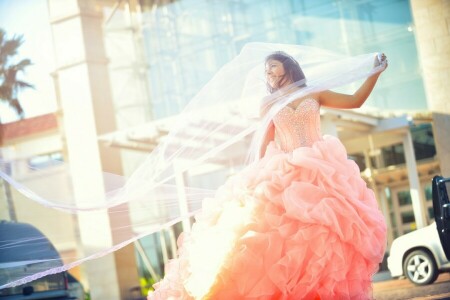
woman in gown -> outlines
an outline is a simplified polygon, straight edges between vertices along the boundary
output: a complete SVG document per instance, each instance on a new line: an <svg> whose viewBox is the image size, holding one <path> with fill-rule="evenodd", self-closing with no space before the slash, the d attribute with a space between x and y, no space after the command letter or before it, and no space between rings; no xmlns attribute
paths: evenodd
<svg viewBox="0 0 450 300"><path fill-rule="evenodd" d="M182 235L179 240L179 257L167 263L165 279L155 285L155 290L147 299L352 299L371 299L371 276L376 272L385 252L386 226L373 193L362 179L357 164L347 158L346 150L337 138L330 136L322 136L320 132L320 106L349 109L360 107L369 96L380 74L387 66L386 57L375 58L375 67L382 65L380 72L368 77L353 95L341 94L327 90L306 95L287 104L272 118L261 149L261 158L228 180L218 191L214 199L206 199L190 233ZM306 85L283 88L294 82L301 82L305 77L297 61L284 52L276 52L266 58L266 79L270 93L281 92L281 98Z"/></svg>

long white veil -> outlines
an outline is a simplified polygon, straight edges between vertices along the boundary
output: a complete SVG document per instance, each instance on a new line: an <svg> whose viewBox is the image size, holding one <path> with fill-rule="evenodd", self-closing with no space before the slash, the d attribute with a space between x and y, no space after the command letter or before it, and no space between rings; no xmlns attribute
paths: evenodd
<svg viewBox="0 0 450 300"><path fill-rule="evenodd" d="M54 173L35 169L24 160L1 160L0 165L0 176L24 197L21 201L29 201L32 207L39 207L40 211L49 210L55 216L71 214L82 224L86 218L91 220L109 218L113 237L108 246L91 245L90 250L68 255L61 254L63 263L56 257L42 257L39 253L42 240L37 237L13 237L0 230L0 257L7 257L10 252L27 250L27 258L8 264L0 259L0 268L4 269L0 276L0 288L16 286L50 274L64 271L87 261L115 251L142 237L158 231L194 215L200 209L203 199L214 196L214 188L206 185L201 188L189 186L189 180L182 186L177 181L177 174L183 174L209 166L226 166L230 161L235 166L243 166L256 160L259 156L259 148L267 127L274 115L284 106L298 98L313 92L347 86L380 71L381 67L373 68L375 53L351 57L307 46L262 43L250 43L245 46L239 55L223 67L218 72L200 91L174 120L168 134L160 139L158 145L127 180L115 174L104 173L103 179L105 188L102 205L97 204L98 195L80 197L71 191L72 176L70 162L54 164L62 172ZM265 57L275 51L285 51L299 62L307 79L307 86L281 98L280 93L268 94L264 73ZM28 271L18 278L6 269L21 266ZM261 106L267 107L268 113L264 116L259 116ZM89 224L91 233L96 233L96 223ZM72 228L75 240L81 240L76 229ZM67 228L61 228L60 235L67 235ZM58 235L53 235L50 240L58 240Z"/></svg>

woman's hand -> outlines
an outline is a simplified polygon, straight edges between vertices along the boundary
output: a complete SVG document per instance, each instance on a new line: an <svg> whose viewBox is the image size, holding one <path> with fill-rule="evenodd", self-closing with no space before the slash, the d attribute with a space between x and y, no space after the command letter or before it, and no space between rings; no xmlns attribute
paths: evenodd
<svg viewBox="0 0 450 300"><path fill-rule="evenodd" d="M379 53L375 58L374 64L374 68L381 66L380 72L382 72L387 68L388 64L387 58L385 54L383 53Z"/></svg>

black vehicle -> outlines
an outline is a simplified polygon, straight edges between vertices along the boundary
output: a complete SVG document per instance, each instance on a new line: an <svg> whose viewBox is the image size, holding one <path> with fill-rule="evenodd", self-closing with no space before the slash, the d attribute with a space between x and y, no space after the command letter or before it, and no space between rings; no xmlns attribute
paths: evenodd
<svg viewBox="0 0 450 300"><path fill-rule="evenodd" d="M37 270L54 267L63 265L59 254L50 241L40 231L30 224L2 221L1 220L0 225L0 283L4 284L13 280L21 278L32 273ZM17 300L28 299L32 300L39 299L66 300L70 299L74 300L79 298L71 296L71 292L69 288L68 272L62 272L55 274L49 275L19 286L2 289L0 289L0 299ZM21 243L9 243L8 241L20 239ZM39 260L48 260L44 262L39 262Z"/></svg>
<svg viewBox="0 0 450 300"><path fill-rule="evenodd" d="M439 236L443 249L448 260L450 260L450 203L448 194L447 187L450 183L450 178L444 178L441 176L435 176L432 181L433 206L436 225Z"/></svg>

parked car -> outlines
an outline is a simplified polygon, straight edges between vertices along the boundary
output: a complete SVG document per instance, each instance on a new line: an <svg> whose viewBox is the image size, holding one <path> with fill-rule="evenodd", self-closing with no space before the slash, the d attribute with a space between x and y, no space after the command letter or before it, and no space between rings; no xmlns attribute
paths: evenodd
<svg viewBox="0 0 450 300"><path fill-rule="evenodd" d="M441 272L450 270L450 206L447 187L450 178L444 178L440 176L435 176L432 181L432 189L434 216L436 221L430 225L399 237L393 241L388 259L388 267L392 277L406 276L412 282L417 285L424 285L433 283Z"/></svg>
<svg viewBox="0 0 450 300"><path fill-rule="evenodd" d="M433 283L437 278L440 272L450 270L450 263L447 259L441 245L436 226L434 222L432 224L399 237L394 240L391 246L389 256L387 260L388 264L388 268L392 277L396 277L405 276L412 282L417 285L424 285Z"/></svg>
<svg viewBox="0 0 450 300"><path fill-rule="evenodd" d="M0 223L0 283L5 283L29 275L29 270L61 266L62 262L59 254L49 240L36 228L30 224L2 221ZM84 293L83 288L80 283L73 278L69 281L69 275L66 271L61 273L53 274L46 276L20 286L0 289L0 299L16 300L35 299L69 300L84 299ZM13 241L18 239L22 239L20 243L9 244L8 240ZM52 261L36 262L40 260L47 260L50 259Z"/></svg>

